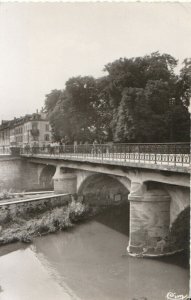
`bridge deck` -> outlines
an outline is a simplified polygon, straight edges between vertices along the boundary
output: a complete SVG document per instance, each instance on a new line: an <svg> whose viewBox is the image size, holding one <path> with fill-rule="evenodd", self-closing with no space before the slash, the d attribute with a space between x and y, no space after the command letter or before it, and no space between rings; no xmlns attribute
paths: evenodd
<svg viewBox="0 0 191 300"><path fill-rule="evenodd" d="M105 164L131 167L135 167L151 169L155 169L171 171L178 172L189 173L190 169L190 159L189 154L165 154L143 153L108 153L110 154L104 153L91 154L89 153L51 153L53 154L45 153L41 153L37 154L22 154L21 156L25 157L56 160L74 161L83 162L87 162L99 164Z"/></svg>

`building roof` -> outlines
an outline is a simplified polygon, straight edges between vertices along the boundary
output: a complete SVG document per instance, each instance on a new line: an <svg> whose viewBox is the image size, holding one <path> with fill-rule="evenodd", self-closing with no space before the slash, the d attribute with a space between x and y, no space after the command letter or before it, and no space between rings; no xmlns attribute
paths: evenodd
<svg viewBox="0 0 191 300"><path fill-rule="evenodd" d="M15 118L12 120L2 120L2 122L0 126L0 130L10 129L23 124L30 121L49 121L44 113L34 113L32 114L28 114L24 116L19 118Z"/></svg>

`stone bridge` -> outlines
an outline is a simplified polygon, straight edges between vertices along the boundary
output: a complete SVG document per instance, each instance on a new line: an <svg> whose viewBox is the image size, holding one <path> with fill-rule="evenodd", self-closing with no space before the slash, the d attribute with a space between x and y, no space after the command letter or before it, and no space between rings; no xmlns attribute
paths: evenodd
<svg viewBox="0 0 191 300"><path fill-rule="evenodd" d="M189 170L190 160L190 154L185 150L174 153L166 150L162 153L154 151L135 151L133 152L116 149L112 151L102 147L101 151L96 150L94 145L87 149L87 145L83 148L77 149L73 148L63 149L36 149L32 151L22 151L21 156L17 158L22 166L21 168L22 178L27 178L27 182L34 183L39 187L50 187L52 179L54 189L56 193L64 193L77 194L79 198L89 202L109 203L110 201L116 204L123 201L129 201L129 215L127 215L127 227L129 221L129 244L127 248L130 255L151 256L170 255L185 248L185 242L188 237L189 231L190 180Z"/></svg>

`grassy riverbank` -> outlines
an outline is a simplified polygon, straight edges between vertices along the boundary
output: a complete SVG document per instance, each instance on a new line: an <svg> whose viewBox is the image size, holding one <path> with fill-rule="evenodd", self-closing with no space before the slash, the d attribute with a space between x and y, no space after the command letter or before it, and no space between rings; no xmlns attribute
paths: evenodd
<svg viewBox="0 0 191 300"><path fill-rule="evenodd" d="M75 202L74 200L66 206L53 208L50 210L39 213L33 213L33 215L27 215L15 218L14 220L9 221L5 223L0 226L0 244L5 244L18 241L27 242L31 242L33 237L38 236L44 235L50 233L51 233L68 228L74 225L74 223L87 217L90 215L90 211L87 205L83 204L80 202Z"/></svg>

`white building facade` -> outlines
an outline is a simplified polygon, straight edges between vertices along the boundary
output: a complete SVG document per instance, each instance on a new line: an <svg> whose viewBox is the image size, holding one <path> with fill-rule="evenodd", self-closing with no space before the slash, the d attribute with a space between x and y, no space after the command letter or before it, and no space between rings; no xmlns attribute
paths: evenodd
<svg viewBox="0 0 191 300"><path fill-rule="evenodd" d="M8 121L2 121L2 124L0 126L0 148L6 149L10 147L24 147L28 144L30 147L37 146L41 147L46 146L51 143L51 127L49 122L44 113L36 113L31 115L27 115L23 117Z"/></svg>

